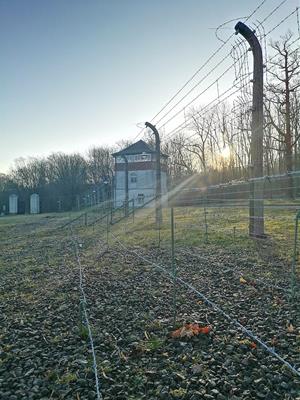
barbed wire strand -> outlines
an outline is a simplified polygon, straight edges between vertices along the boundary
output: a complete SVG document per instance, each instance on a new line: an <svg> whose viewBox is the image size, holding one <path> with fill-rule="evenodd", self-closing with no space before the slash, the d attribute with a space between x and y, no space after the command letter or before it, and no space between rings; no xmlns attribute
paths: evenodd
<svg viewBox="0 0 300 400"><path fill-rule="evenodd" d="M72 226L70 226L71 238L75 248L75 253L76 259L79 269L79 283L81 295L80 296L81 309L83 310L85 322L88 332L90 344L93 360L93 366L95 381L95 386L96 390L97 400L104 400L100 391L100 387L98 375L97 359L96 357L93 337L89 321L89 319L86 307L87 302L83 284L83 274L81 260L80 256L78 239L75 236L73 231Z"/></svg>
<svg viewBox="0 0 300 400"><path fill-rule="evenodd" d="M175 276L165 268L149 259L128 248L111 232L110 233L112 236L119 244L125 251L132 254L150 264L157 269L165 274L169 280L173 282L176 281L203 299L206 304L219 313L232 323L236 325L241 331L253 340L259 344L269 353L276 358L287 367L295 374L300 377L300 371L294 366L289 362L287 361L274 350L274 348L269 347L266 343L251 331L244 326L237 320L233 318L228 314L220 307L215 303L210 300L202 293L193 286L181 278L177 276Z"/></svg>
<svg viewBox="0 0 300 400"><path fill-rule="evenodd" d="M174 95L165 104L156 114L151 120L152 123L156 117L161 114L161 112L165 110L165 109L187 86L195 77L222 49L230 40L234 35L234 33L233 33L224 41L222 41L222 43L216 50L196 71ZM284 0L278 5L266 16L262 22L264 22L280 8L287 0ZM263 5L267 0L263 0L252 12L246 19L245 22L247 22ZM135 141L142 133L145 129L144 126L134 138L133 141Z"/></svg>
<svg viewBox="0 0 300 400"><path fill-rule="evenodd" d="M185 83L165 104L156 114L151 120L151 122L166 109L167 106L176 98L201 71L222 49L230 40L234 35L234 33L233 33L224 41L222 41L222 43L216 50L196 71ZM262 6L267 0L263 0L246 19L245 21L246 21L252 17ZM145 127L143 127L133 140L134 141L140 136L145 129ZM288 0L283 0L286 1Z"/></svg>
<svg viewBox="0 0 300 400"><path fill-rule="evenodd" d="M247 86L249 82L247 82L239 88L239 89L225 97L225 98L221 100L220 101L219 96L206 105L203 109L198 112L199 116L201 115L204 110L208 111L212 110L220 104L222 104L222 103L233 95L239 92L242 88ZM191 117L187 119L182 123L177 126L172 130L168 133L166 135L163 139L170 139L175 134L179 131L188 126L188 122L193 118ZM185 137L186 141L197 135L197 132L189 136ZM237 85L235 84L232 86L220 95L221 96L225 94L234 87ZM209 106L217 100L218 99L219 99L218 103L213 105L207 110L206 109ZM300 38L296 38L290 45L291 46ZM232 111L233 110L229 110L231 111L224 116L228 116L231 115ZM281 85L280 81L275 87L279 87ZM273 56L270 60L276 57L277 56ZM299 49L296 49L292 52L295 52ZM270 69L269 67L268 72Z"/></svg>
<svg viewBox="0 0 300 400"><path fill-rule="evenodd" d="M284 18L277 24L273 27L266 33L263 36L263 38L265 38L272 32L288 19L290 17L296 13L297 12L297 8L289 14ZM200 94L190 101L184 108L180 110L170 118L160 127L159 128L165 127L168 123L181 113L183 109L190 106L191 104L199 98L201 94ZM167 137L168 139L175 129L176 129L177 132L177 128L176 128L171 131L171 132L167 134ZM271 57L269 61L270 61L276 57L276 55L272 56L274 57ZM290 45L291 46L298 38L297 39L293 41ZM280 3L282 4L280 5L284 4L285 1L284 1ZM224 74L223 72L224 75L227 71Z"/></svg>

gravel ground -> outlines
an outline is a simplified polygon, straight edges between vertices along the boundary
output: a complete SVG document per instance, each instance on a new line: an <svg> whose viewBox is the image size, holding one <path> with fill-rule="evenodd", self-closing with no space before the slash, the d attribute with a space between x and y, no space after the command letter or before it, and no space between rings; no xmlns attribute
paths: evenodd
<svg viewBox="0 0 300 400"><path fill-rule="evenodd" d="M78 272L66 262L68 243L62 239L51 237L43 240L36 239L24 240L23 245L18 248L6 244L5 251L1 251L0 316L0 400L39 399L95 399L93 375L89 358L89 350L86 338L80 327Z"/></svg>
<svg viewBox="0 0 300 400"><path fill-rule="evenodd" d="M125 251L116 243L107 248L103 242L82 239L81 259L84 270L84 283L99 372L100 387L104 400L205 399L233 400L244 399L300 399L300 379L259 346L250 341L221 315L210 308L195 294L167 280L164 274L154 269L152 265ZM1 249L0 264L1 271L0 292L0 399L8 400L31 399L96 399L92 360L86 327L82 325L79 303L78 267L72 242L65 234L57 232L48 235L43 226L43 235L27 238L17 247L11 242ZM201 248L178 249L176 260L178 275L203 292L229 314L254 332L291 363L300 369L299 305L290 303L284 291L269 288L245 276L247 283L241 283L239 272L249 270L246 262L241 266L224 253L206 254ZM172 338L169 333L187 323L197 323L201 326L211 325L211 332L188 338ZM155 248L148 250L136 247L135 251L165 265L170 265L169 251ZM274 265L274 283L286 285L286 276ZM260 276L252 265L251 276ZM174 326L174 312L176 308L176 321Z"/></svg>
<svg viewBox="0 0 300 400"><path fill-rule="evenodd" d="M185 340L172 339L169 334L173 329L174 304L173 300L174 290L173 284L151 266L119 248L115 248L103 255L96 269L89 265L90 255L84 260L89 270L86 280L90 311L94 319L99 361L106 371L102 378L103 389L107 399L171 399L175 398L192 399L295 399L299 396L299 379L258 346L254 349L237 328L207 306L195 295L178 286L176 287L177 307L176 328L190 321L212 326L212 333ZM251 329L289 361L300 367L298 332L299 311L296 306L291 306L281 292L276 292L252 285L242 285L237 277L228 276L228 272L211 270L210 264L200 265L196 257L177 257L180 276L201 290L227 312ZM152 249L146 256L167 263L169 259L164 252ZM292 314L295 328L293 332L286 330ZM144 254L143 249L135 248L136 253Z"/></svg>

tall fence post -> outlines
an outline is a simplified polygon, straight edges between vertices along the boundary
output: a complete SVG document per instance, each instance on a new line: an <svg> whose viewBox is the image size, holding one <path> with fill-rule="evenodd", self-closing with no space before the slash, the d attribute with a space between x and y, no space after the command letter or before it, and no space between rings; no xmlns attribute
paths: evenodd
<svg viewBox="0 0 300 400"><path fill-rule="evenodd" d="M298 234L299 228L298 230L300 215L300 211L298 211L295 218L295 222L294 239L294 247L293 258L291 274L291 297L293 301L295 297L296 275L296 267L298 260Z"/></svg>
<svg viewBox="0 0 300 400"><path fill-rule="evenodd" d="M84 225L87 226L87 211L84 215Z"/></svg>
<svg viewBox="0 0 300 400"><path fill-rule="evenodd" d="M264 237L264 206L262 185L260 179L255 179L263 176L263 61L261 45L254 32L248 26L241 22L238 22L235 27L236 34L240 33L245 38L249 44L253 54L253 89L252 112L251 139L251 145L250 149L251 153L251 172L253 181L250 181L249 223L249 235L255 237Z"/></svg>
<svg viewBox="0 0 300 400"><path fill-rule="evenodd" d="M175 239L174 218L174 209L172 206L171 211L171 258L172 262L173 282L174 291L173 294L173 324L174 328L176 324L177 310L177 302L176 283L176 279L177 273L176 269L175 252Z"/></svg>
<svg viewBox="0 0 300 400"><path fill-rule="evenodd" d="M204 216L205 232L205 243L207 243L208 239L208 232L207 215L207 207L206 209L207 203L207 196L205 196L204 201Z"/></svg>
<svg viewBox="0 0 300 400"><path fill-rule="evenodd" d="M160 223L157 231L158 233L158 246L160 249L161 239L161 226Z"/></svg>
<svg viewBox="0 0 300 400"><path fill-rule="evenodd" d="M134 224L135 220L135 202L133 198L132 200L132 204L133 208L132 215L132 221Z"/></svg>
<svg viewBox="0 0 300 400"><path fill-rule="evenodd" d="M111 201L110 208L110 221L112 224L113 220L113 205Z"/></svg>
<svg viewBox="0 0 300 400"><path fill-rule="evenodd" d="M125 165L124 171L125 177L125 194L124 209L124 213L125 217L128 217L129 198L129 189L128 170L128 160L125 154L121 156L123 158Z"/></svg>
<svg viewBox="0 0 300 400"><path fill-rule="evenodd" d="M106 241L108 247L109 237L109 215L107 212L106 225Z"/></svg>
<svg viewBox="0 0 300 400"><path fill-rule="evenodd" d="M150 128L155 136L155 144L156 166L156 224L158 228L161 223L163 218L162 215L161 192L161 160L160 141L160 137L158 131L155 126L148 122L147 123L146 121L145 126Z"/></svg>

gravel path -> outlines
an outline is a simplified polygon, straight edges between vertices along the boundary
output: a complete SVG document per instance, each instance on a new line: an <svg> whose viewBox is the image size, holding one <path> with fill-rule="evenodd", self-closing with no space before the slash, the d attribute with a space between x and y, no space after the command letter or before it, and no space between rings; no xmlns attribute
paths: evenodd
<svg viewBox="0 0 300 400"><path fill-rule="evenodd" d="M66 263L70 245L65 240L51 237L44 240L26 240L23 247L7 246L1 254L0 319L0 400L36 399L95 399L93 375L89 358L88 342L80 330L80 324L78 278L78 271Z"/></svg>

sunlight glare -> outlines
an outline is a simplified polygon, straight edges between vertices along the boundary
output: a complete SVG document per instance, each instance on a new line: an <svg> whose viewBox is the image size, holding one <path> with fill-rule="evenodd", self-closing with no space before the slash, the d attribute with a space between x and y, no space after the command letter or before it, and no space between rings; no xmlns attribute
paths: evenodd
<svg viewBox="0 0 300 400"><path fill-rule="evenodd" d="M225 146L221 151L220 154L222 158L227 159L230 157L231 153L229 146Z"/></svg>

